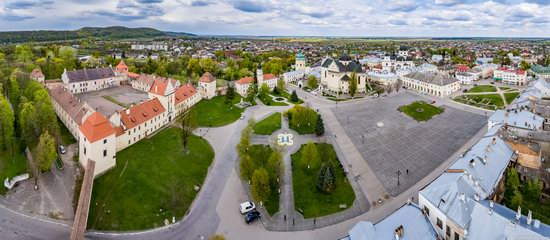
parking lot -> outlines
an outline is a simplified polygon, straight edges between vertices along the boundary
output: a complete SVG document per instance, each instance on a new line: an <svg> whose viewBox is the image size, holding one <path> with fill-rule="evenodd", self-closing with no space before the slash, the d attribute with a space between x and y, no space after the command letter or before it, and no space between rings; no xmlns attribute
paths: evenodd
<svg viewBox="0 0 550 240"><path fill-rule="evenodd" d="M419 122L397 111L398 107L422 99L410 93L399 93L399 94L373 101L364 102L331 109L355 146L389 194L393 196L398 195L426 176L458 150L486 124L486 117L446 106L442 106L446 111L426 122ZM398 186L398 170L400 173Z"/></svg>
<svg viewBox="0 0 550 240"><path fill-rule="evenodd" d="M92 107L102 114L106 116L110 116L116 111L124 109L124 105L128 106L135 104L148 99L148 94L144 92L134 89L129 85L123 85L125 86L114 87L105 89L98 91L89 92L76 95L82 100L86 102ZM108 96L114 99L123 105L120 105L111 101L107 100L104 96Z"/></svg>

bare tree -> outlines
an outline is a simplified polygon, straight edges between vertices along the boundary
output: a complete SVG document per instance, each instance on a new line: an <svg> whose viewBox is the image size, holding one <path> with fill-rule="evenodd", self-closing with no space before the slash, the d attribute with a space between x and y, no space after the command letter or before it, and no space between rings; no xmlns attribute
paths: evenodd
<svg viewBox="0 0 550 240"><path fill-rule="evenodd" d="M395 89L397 93L398 93L402 86L402 82L398 79L395 84Z"/></svg>
<svg viewBox="0 0 550 240"><path fill-rule="evenodd" d="M187 149L187 145L188 145L189 138L198 127L196 112L193 106L189 108L185 109L180 115L177 121L178 126L179 124L180 130L181 141L184 151L188 150Z"/></svg>

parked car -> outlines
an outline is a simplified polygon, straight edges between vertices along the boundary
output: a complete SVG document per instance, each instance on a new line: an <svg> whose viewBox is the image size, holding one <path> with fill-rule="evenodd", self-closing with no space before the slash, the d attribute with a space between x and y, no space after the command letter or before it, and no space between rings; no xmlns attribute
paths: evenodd
<svg viewBox="0 0 550 240"><path fill-rule="evenodd" d="M255 204L253 202L247 201L248 202L244 202L240 204L240 210L242 214L248 213L249 212L255 210Z"/></svg>
<svg viewBox="0 0 550 240"><path fill-rule="evenodd" d="M245 117L245 115L241 115L240 120L243 120Z"/></svg>
<svg viewBox="0 0 550 240"><path fill-rule="evenodd" d="M467 89L463 89L463 93L467 92L469 90Z"/></svg>
<svg viewBox="0 0 550 240"><path fill-rule="evenodd" d="M491 84L495 84L494 80L493 82L492 80Z"/></svg>
<svg viewBox="0 0 550 240"><path fill-rule="evenodd" d="M59 150L61 154L65 154L66 152L65 148L63 147L65 146L60 145L59 148Z"/></svg>
<svg viewBox="0 0 550 240"><path fill-rule="evenodd" d="M261 218L260 213L257 211L253 211L248 213L245 215L245 220L247 224L251 224L250 223L255 221Z"/></svg>
<svg viewBox="0 0 550 240"><path fill-rule="evenodd" d="M435 104L436 102L434 99L431 103L431 104Z"/></svg>

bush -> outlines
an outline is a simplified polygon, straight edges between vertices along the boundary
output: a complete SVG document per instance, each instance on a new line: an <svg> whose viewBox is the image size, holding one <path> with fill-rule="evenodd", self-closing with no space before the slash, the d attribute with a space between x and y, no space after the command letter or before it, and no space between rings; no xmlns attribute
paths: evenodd
<svg viewBox="0 0 550 240"><path fill-rule="evenodd" d="M331 162L327 162L325 163L324 163L320 170L318 174L317 183L317 188L321 191L325 193L330 193L335 189L336 183L336 178L334 170L334 168Z"/></svg>
<svg viewBox="0 0 550 240"><path fill-rule="evenodd" d="M324 130L324 125L321 115L318 115L318 116L315 129L315 134L318 136L320 136L324 134L325 128Z"/></svg>

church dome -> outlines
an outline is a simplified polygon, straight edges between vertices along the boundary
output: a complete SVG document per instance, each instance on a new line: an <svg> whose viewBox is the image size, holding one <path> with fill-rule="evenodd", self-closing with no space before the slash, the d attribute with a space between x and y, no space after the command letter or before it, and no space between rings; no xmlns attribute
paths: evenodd
<svg viewBox="0 0 550 240"><path fill-rule="evenodd" d="M350 56L348 54L344 53L344 55L343 53L339 59L341 61L350 61L352 60Z"/></svg>

